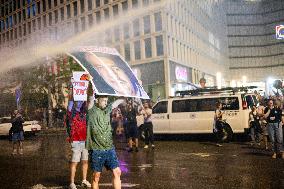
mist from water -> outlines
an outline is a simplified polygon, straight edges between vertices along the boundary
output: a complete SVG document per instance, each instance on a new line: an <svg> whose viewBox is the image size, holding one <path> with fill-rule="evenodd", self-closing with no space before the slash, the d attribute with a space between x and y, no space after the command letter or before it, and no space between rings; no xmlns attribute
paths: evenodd
<svg viewBox="0 0 284 189"><path fill-rule="evenodd" d="M114 28L115 26L122 25L131 21L135 18L148 13L166 5L170 0L166 0L154 3L144 7L142 6L136 9L129 10L124 14L120 15L119 18L106 20L102 20L98 25L96 23L85 31L74 35L72 35L73 31L73 25L71 24L72 29L64 28L58 28L62 31L56 34L49 32L42 34L39 38L35 37L27 40L24 45L14 48L2 48L0 52L1 61L0 68L0 72L4 72L8 71L13 68L30 66L38 64L45 61L49 59L46 57L53 57L61 53L71 51L75 47L87 45L100 46L104 46L107 44L102 39L109 37L105 31ZM123 32L122 30L119 31Z"/></svg>

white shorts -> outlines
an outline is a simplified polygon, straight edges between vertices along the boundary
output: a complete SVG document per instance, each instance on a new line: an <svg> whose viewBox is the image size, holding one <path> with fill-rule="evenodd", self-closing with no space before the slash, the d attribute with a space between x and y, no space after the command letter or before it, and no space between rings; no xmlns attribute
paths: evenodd
<svg viewBox="0 0 284 189"><path fill-rule="evenodd" d="M82 160L86 160L87 162L88 158L88 151L85 147L85 141L73 141L71 144L72 155L71 162L80 162Z"/></svg>

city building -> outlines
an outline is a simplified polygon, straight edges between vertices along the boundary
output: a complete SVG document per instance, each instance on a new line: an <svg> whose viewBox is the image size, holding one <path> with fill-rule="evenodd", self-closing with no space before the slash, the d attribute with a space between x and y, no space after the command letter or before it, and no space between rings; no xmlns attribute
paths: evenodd
<svg viewBox="0 0 284 189"><path fill-rule="evenodd" d="M247 85L253 84L263 88L267 87L272 83L273 79L284 79L284 41L280 39L276 39L276 34L275 30L277 25L283 25L284 21L284 1L278 0L238 0L240 1L231 0L226 2L227 12L228 40L230 66L229 68L230 78L235 84L242 85L244 79L247 80Z"/></svg>
<svg viewBox="0 0 284 189"><path fill-rule="evenodd" d="M248 22L245 24L250 24L249 20L237 17L241 9L248 3L244 0L228 2L221 0L102 0L0 0L0 49L20 47L25 48L36 45L47 40L51 40L61 43L71 37L97 27L103 27L109 24L107 28L95 37L89 41L88 45L105 45L115 47L130 65L145 89L154 101L172 95L178 90L190 89L193 84L198 84L200 78L206 78L207 86L224 85L229 85L231 80L240 78L239 72L246 73L246 77L250 78L249 72L245 68L251 55L240 54L239 52L248 53L243 46L253 40L238 37L235 29L241 21ZM256 48L259 54L265 53L268 59L272 57L277 60L277 64L270 61L268 64L265 60L259 61L253 58L252 69L277 69L283 55L283 43L276 41L272 44L267 40L267 44L263 44L262 36L255 36L260 44L254 43L249 46L258 45L262 46ZM262 27L261 31L268 27L270 22L276 23L272 18L269 22L265 17L272 10L271 17L279 13L279 18L283 18L282 13L277 12L273 3L264 2L265 8L255 10L251 8L245 9L244 15L253 10L251 18L257 26L247 26L257 30L258 24ZM274 48L278 49L276 55L272 52ZM238 3L242 3L245 5L238 8ZM256 80L263 80L263 77L256 77ZM265 34L264 38L269 38L269 34ZM269 47L269 52L265 51ZM282 56L280 52L282 47ZM255 67L262 66L262 68Z"/></svg>

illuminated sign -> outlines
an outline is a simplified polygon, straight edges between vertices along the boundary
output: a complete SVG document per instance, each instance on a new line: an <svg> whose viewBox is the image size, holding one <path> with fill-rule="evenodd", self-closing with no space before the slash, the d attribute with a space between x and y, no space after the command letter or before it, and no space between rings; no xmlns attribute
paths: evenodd
<svg viewBox="0 0 284 189"><path fill-rule="evenodd" d="M188 81L188 75L187 68L178 66L175 67L175 71L176 79L179 81Z"/></svg>

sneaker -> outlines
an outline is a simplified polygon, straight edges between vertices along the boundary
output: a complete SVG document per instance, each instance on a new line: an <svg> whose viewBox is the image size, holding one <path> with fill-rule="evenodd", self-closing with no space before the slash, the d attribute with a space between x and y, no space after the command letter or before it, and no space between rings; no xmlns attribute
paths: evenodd
<svg viewBox="0 0 284 189"><path fill-rule="evenodd" d="M155 145L153 144L150 146L153 148L155 148Z"/></svg>
<svg viewBox="0 0 284 189"><path fill-rule="evenodd" d="M86 187L91 188L91 183L86 180L83 180L81 184L82 187Z"/></svg>
<svg viewBox="0 0 284 189"><path fill-rule="evenodd" d="M23 149L20 149L19 152L20 155L23 155Z"/></svg>
<svg viewBox="0 0 284 189"><path fill-rule="evenodd" d="M146 145L145 144L144 149L148 149L148 147L150 146Z"/></svg>
<svg viewBox="0 0 284 189"><path fill-rule="evenodd" d="M77 189L76 185L73 183L72 182L69 186L69 189Z"/></svg>
<svg viewBox="0 0 284 189"><path fill-rule="evenodd" d="M277 155L278 154L274 153L273 152L272 159L276 159Z"/></svg>
<svg viewBox="0 0 284 189"><path fill-rule="evenodd" d="M135 152L138 152L139 151L137 146L135 149Z"/></svg>
<svg viewBox="0 0 284 189"><path fill-rule="evenodd" d="M217 143L216 146L221 147L222 147L222 145Z"/></svg>
<svg viewBox="0 0 284 189"><path fill-rule="evenodd" d="M15 148L12 153L12 155L16 155L17 154L17 150Z"/></svg>

